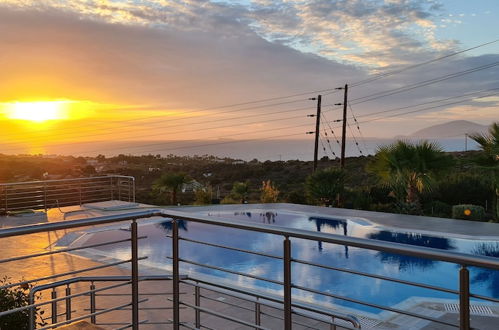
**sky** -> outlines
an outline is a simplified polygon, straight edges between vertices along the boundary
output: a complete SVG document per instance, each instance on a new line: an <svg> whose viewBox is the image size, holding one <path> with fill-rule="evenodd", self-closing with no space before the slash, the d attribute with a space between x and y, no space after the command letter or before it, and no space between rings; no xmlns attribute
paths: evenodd
<svg viewBox="0 0 499 330"><path fill-rule="evenodd" d="M144 141L143 153L161 151L149 141L176 140L227 141L245 139L311 139L304 133L315 130L315 118L306 116L315 112L316 104L310 97L322 94L323 128L330 133L340 134L338 129L343 91L334 89L349 84L349 113L352 126L351 135L386 138L411 133L422 128L454 120L466 120L488 125L499 117L499 41L499 2L495 0L415 0L281 1L259 0L252 1L78 0L0 0L0 125L1 153L45 152L47 145L57 145L71 151L72 144L102 141ZM96 145L95 154L111 152Z"/></svg>

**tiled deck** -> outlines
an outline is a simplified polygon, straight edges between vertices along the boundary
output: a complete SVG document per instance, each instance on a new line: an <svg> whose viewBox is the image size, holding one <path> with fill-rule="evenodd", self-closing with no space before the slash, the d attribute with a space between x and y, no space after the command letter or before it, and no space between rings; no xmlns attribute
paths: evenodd
<svg viewBox="0 0 499 330"><path fill-rule="evenodd" d="M385 226L396 226L400 228L402 223L406 229L430 230L438 232L485 238L499 238L499 224L494 224L389 214L381 213L286 204L250 205L254 208L285 208L298 211L353 217L363 217ZM111 261L103 258L93 260L68 253L30 259L17 262L0 264L0 274L11 277L13 281L51 275L99 265ZM75 206L49 210L47 214L39 214L32 216L0 217L0 226L4 228L41 222L49 222L80 219L127 212L131 210L120 208L121 204L110 202L92 208ZM65 235L68 231L59 231L9 238L0 240L0 248L5 258L28 254L44 252ZM254 322L254 312L246 310L254 308L253 303L203 290L202 305L218 312L227 312L234 317L250 322ZM398 316L382 320L362 319L363 329L446 329L443 326L405 316ZM413 306L408 310L456 322L459 314L445 310L443 303L431 302L423 302ZM499 305L491 308L491 315L472 315L472 326L481 329L496 329L499 322ZM247 327L203 313L202 324L213 329L247 329ZM262 312L269 315L262 315L262 325L274 329L283 329L283 323L279 318L282 312L268 307L262 307ZM131 313L129 310L117 311L97 317L98 323L112 323L129 322ZM141 311L141 320L164 321L171 319L171 309ZM169 283L161 282L141 282L141 291L146 293L171 292ZM301 317L293 317L298 323L295 329L330 329L329 325ZM243 210L249 205L228 205L226 206L192 207L182 207L181 211L196 212L222 208L226 210ZM126 267L110 267L91 272L94 275L128 275L131 271ZM128 302L131 299L127 296L106 297L104 304L99 298L97 308L105 308ZM89 305L88 296L73 300L73 309L78 311L74 315L82 315L88 312ZM150 300L141 306L147 308L160 306L168 307L172 304L163 296L148 296ZM193 304L193 287L183 285L181 291L186 293L181 298ZM191 309L182 309L182 320L194 323L194 314ZM150 274L165 274L157 269L141 269L141 275ZM143 328L166 329L170 326L154 324L143 324ZM131 205L142 209L157 208L146 205ZM88 290L88 286L79 285L76 289L81 291ZM119 328L119 325L105 325L106 328ZM112 290L116 293L124 292L124 288ZM64 304L60 302L60 312L64 311Z"/></svg>

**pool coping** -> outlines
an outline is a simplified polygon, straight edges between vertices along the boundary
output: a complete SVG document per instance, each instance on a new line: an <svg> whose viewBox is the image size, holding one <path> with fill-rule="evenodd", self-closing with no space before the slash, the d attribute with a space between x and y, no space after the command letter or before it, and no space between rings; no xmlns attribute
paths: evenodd
<svg viewBox="0 0 499 330"><path fill-rule="evenodd" d="M436 236L443 235L452 235L453 237L474 240L499 240L499 223L492 223L432 217L379 212L305 205L283 203L272 203L268 204L226 204L220 205L198 206L165 207L166 212L169 209L188 213L210 211L240 211L252 208L254 209L271 210L280 209L283 211L290 211L330 217L344 219L360 219L385 228L401 231L409 231ZM432 231L427 229L432 227Z"/></svg>

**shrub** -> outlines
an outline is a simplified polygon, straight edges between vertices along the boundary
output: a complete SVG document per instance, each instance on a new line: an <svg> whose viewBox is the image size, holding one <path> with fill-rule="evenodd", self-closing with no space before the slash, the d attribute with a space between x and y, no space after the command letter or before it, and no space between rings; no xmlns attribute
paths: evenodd
<svg viewBox="0 0 499 330"><path fill-rule="evenodd" d="M29 291L31 287L29 284L0 289L0 311L2 312L21 307L27 306L30 304L29 297ZM19 329L21 330L29 328L29 308L21 311L10 314L0 317L0 329ZM39 307L35 309L35 319L41 319L43 312ZM5 286L11 284L8 277L5 277L0 280L0 285ZM42 321L41 321L37 324L41 326L47 325ZM40 297L34 297L38 299Z"/></svg>
<svg viewBox="0 0 499 330"><path fill-rule="evenodd" d="M483 220L485 215L485 211L483 207L481 206L474 205L468 204L463 204L459 205L454 205L452 208L452 218L457 219L470 220L479 221Z"/></svg>
<svg viewBox="0 0 499 330"><path fill-rule="evenodd" d="M212 192L211 188L209 189L199 189L195 190L195 204L198 205L207 205L212 203Z"/></svg>
<svg viewBox="0 0 499 330"><path fill-rule="evenodd" d="M304 193L303 189L299 190L293 190L288 193L285 199L287 201L285 202L296 204L306 204L307 201Z"/></svg>
<svg viewBox="0 0 499 330"><path fill-rule="evenodd" d="M272 183L270 180L266 180L268 181L263 181L262 184L260 200L263 203L276 203L278 199L279 191Z"/></svg>
<svg viewBox="0 0 499 330"><path fill-rule="evenodd" d="M487 179L487 177L468 174L461 174L452 176L441 181L432 198L435 198L450 205L468 204L485 206L486 204L491 205L491 197L493 194L493 189L491 184Z"/></svg>
<svg viewBox="0 0 499 330"><path fill-rule="evenodd" d="M452 214L452 206L448 204L438 200L435 200L425 205L424 211L425 215L429 215L437 217L442 217L447 218L451 216Z"/></svg>

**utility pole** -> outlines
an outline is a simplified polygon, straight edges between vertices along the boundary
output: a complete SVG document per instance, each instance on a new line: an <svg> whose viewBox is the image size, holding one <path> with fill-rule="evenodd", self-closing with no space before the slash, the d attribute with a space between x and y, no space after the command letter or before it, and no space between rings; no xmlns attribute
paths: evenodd
<svg viewBox="0 0 499 330"><path fill-rule="evenodd" d="M465 133L465 151L467 151L467 141L468 135L469 134Z"/></svg>
<svg viewBox="0 0 499 330"><path fill-rule="evenodd" d="M316 123L315 138L314 159L313 172L315 172L317 168L318 158L318 148L320 129L320 125L321 105L321 95L318 95L317 98L311 98L308 100L317 100L317 104Z"/></svg>
<svg viewBox="0 0 499 330"><path fill-rule="evenodd" d="M345 84L344 88L339 88L344 90L343 113L342 139L341 152L340 167L343 169L345 166L345 158L346 140L346 136L347 116L348 96L348 84Z"/></svg>

